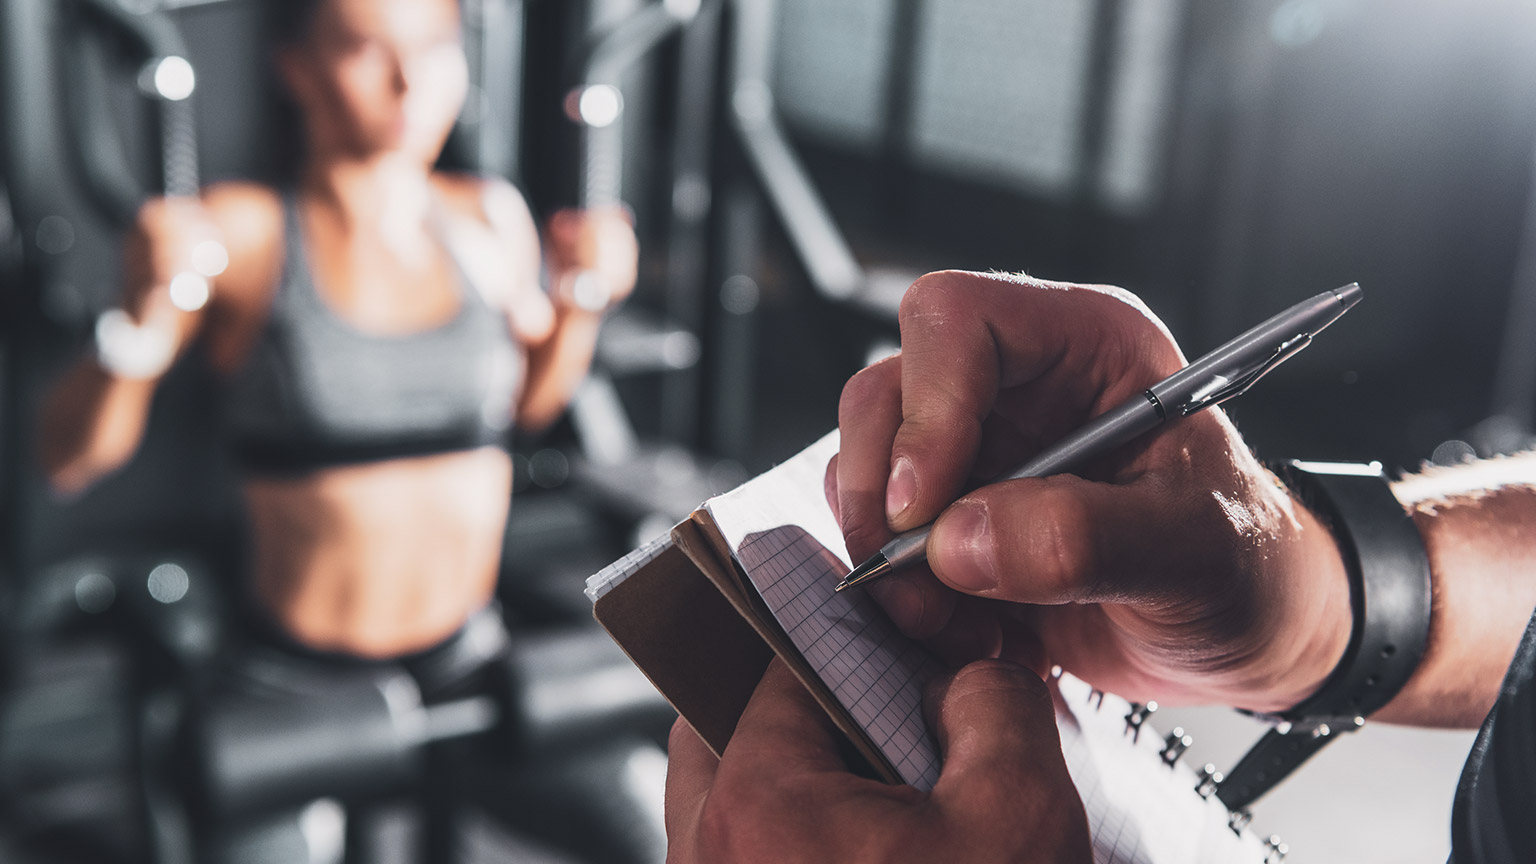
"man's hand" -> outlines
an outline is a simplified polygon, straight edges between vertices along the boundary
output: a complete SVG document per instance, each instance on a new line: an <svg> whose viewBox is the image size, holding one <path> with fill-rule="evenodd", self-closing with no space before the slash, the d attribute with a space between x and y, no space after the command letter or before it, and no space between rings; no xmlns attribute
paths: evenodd
<svg viewBox="0 0 1536 864"><path fill-rule="evenodd" d="M666 796L668 859L673 864L751 864L755 862L1012 862L1018 864L1088 864L1092 860L1084 811L1063 760L1050 694L1040 679L1022 667L994 660L964 667L943 689L930 693L926 706L946 759L943 772L930 795L848 774L837 753L834 728L806 690L777 659L769 667L739 723L722 759L717 759L681 719L672 730Z"/></svg>
<svg viewBox="0 0 1536 864"><path fill-rule="evenodd" d="M896 574L870 587L899 626L955 661L1013 654L1038 637L1051 660L1100 687L1140 700L1213 702L1263 710L1284 709L1315 691L1342 654L1352 626L1347 581L1333 536L1256 461L1219 408L1174 421L1076 475L1020 480L976 488L1022 463L1072 430L1179 369L1185 361L1168 331L1135 297L1118 289L1049 283L1022 278L945 271L925 276L908 291L901 308L902 354L863 370L846 385L840 408L842 451L828 471L827 490L855 563L869 557L895 532L938 520L927 546L931 571Z"/></svg>

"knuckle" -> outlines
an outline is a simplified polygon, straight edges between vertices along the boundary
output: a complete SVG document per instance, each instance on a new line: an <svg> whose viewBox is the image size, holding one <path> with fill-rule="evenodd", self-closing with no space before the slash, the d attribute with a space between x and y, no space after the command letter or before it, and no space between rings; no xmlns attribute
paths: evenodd
<svg viewBox="0 0 1536 864"><path fill-rule="evenodd" d="M1139 296L1126 289L1113 286L1095 286L1094 290L1111 301L1103 304L1102 316L1109 338L1105 347L1117 360L1116 365L1128 371L1143 369L1161 371L1180 360L1177 344L1166 326Z"/></svg>
<svg viewBox="0 0 1536 864"><path fill-rule="evenodd" d="M881 497L878 493L849 489L842 492L839 502L844 539L850 549L877 549L888 540Z"/></svg>
<svg viewBox="0 0 1536 864"><path fill-rule="evenodd" d="M853 500L842 503L842 521L845 534L845 545L852 557L860 559L867 557L877 551L890 537L883 512L877 513L874 505L861 506L862 502Z"/></svg>
<svg viewBox="0 0 1536 864"><path fill-rule="evenodd" d="M839 403L839 420L854 418L868 406L899 391L899 367L893 357L878 362L855 373L844 386Z"/></svg>
<svg viewBox="0 0 1536 864"><path fill-rule="evenodd" d="M1039 516L1029 538L1027 554L1034 577L1043 582L1055 596L1077 597L1097 579L1097 558L1092 537L1091 517L1082 501L1075 496L1052 491L1043 496L1039 504Z"/></svg>
<svg viewBox="0 0 1536 864"><path fill-rule="evenodd" d="M1042 680L1024 667L1001 660L986 660L971 664L956 674L944 697L943 716L952 729L964 726L988 754L985 760L972 760L969 768L983 768L967 775L967 782L984 783L1011 794L1022 793L1040 781L1032 775L1010 769L1019 761L1030 761L1052 749L1046 740L1055 730L1055 706L1049 690Z"/></svg>
<svg viewBox="0 0 1536 864"><path fill-rule="evenodd" d="M670 730L668 741L669 752L692 744L692 740L696 735L692 728L682 717L678 717L674 722Z"/></svg>
<svg viewBox="0 0 1536 864"><path fill-rule="evenodd" d="M867 368L853 375L844 386L840 396L838 411L840 423L845 423L860 412L861 408L871 400L875 391L875 384Z"/></svg>
<svg viewBox="0 0 1536 864"><path fill-rule="evenodd" d="M730 861L736 832L742 821L742 817L720 799L718 793L713 793L700 814L696 829L697 833L695 840L700 861Z"/></svg>
<svg viewBox="0 0 1536 864"><path fill-rule="evenodd" d="M950 688L950 693L957 694L1006 690L1017 692L1031 709L1053 710L1050 695L1042 680L1024 667L1004 660L989 659L970 663L957 672Z"/></svg>
<svg viewBox="0 0 1536 864"><path fill-rule="evenodd" d="M973 453L981 435L982 409L977 406L936 399L914 399L902 406L903 414L902 425L897 434L894 451L921 454L938 462L948 462L956 454ZM985 410L990 411L990 404Z"/></svg>
<svg viewBox="0 0 1536 864"><path fill-rule="evenodd" d="M697 839L700 850L706 852L702 860L711 861L741 860L744 851L762 848L764 843L776 833L779 802L778 791L773 784L760 782L760 778L734 778L722 776L711 791L699 818Z"/></svg>
<svg viewBox="0 0 1536 864"><path fill-rule="evenodd" d="M710 794L710 804L718 805L718 809L731 816L734 824L738 827L745 826L763 818L763 814L771 810L774 794L771 784L761 782L761 778L744 776L741 770L731 770L741 767L730 765L728 760L722 767Z"/></svg>
<svg viewBox="0 0 1536 864"><path fill-rule="evenodd" d="M1142 299L1132 291L1122 287L1110 285L1096 285L1091 288L1104 296L1117 300L1122 313L1147 318L1156 318Z"/></svg>
<svg viewBox="0 0 1536 864"><path fill-rule="evenodd" d="M974 279L976 275L957 271L937 271L920 276L906 291L899 306L899 319L903 326L926 318L947 316L956 311L970 293L970 280Z"/></svg>

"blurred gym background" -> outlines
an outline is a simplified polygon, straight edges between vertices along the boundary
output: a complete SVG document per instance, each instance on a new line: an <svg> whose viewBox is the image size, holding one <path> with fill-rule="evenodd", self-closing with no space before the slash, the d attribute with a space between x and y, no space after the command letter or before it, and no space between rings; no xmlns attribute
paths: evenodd
<svg viewBox="0 0 1536 864"><path fill-rule="evenodd" d="M1528 447L1536 388L1536 6L1504 0L463 0L474 90L444 162L513 178L539 212L618 196L634 210L643 253L639 288L605 326L595 376L555 430L516 442L517 487L499 592L514 627L555 638L592 629L581 580L703 500L789 455L835 424L839 387L856 368L896 348L895 310L902 290L922 271L946 268L1022 270L1041 277L1123 285L1142 295L1193 355L1301 297L1357 279L1368 295L1360 309L1231 409L1260 455L1379 460L1399 469ZM26 862L167 860L153 841L182 791L154 765L178 675L192 675L219 639L220 611L240 553L236 499L211 426L206 372L184 363L158 398L146 446L128 469L68 505L49 496L34 459L38 396L117 297L117 239L131 207L188 170L206 182L267 172L264 132L276 121L257 28L259 0L0 0L0 696L0 860ZM1300 862L1444 858L1450 794L1470 737L1370 730L1333 748L1256 812L1256 828L1285 835ZM1232 763L1250 731L1211 711L1175 715L1196 733L1196 758ZM484 860L570 860L500 835ZM150 61L173 54L189 60L196 90L177 101L179 73ZM527 662L561 675L558 663L534 651Z"/></svg>

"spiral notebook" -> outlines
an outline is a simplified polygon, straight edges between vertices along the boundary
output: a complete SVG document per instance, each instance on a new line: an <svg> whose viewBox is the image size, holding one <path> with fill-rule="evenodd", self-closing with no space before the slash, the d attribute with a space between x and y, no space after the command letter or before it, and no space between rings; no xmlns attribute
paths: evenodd
<svg viewBox="0 0 1536 864"><path fill-rule="evenodd" d="M920 711L924 683L943 668L923 647L899 634L863 591L835 593L832 586L849 570L840 532L822 494L822 474L839 444L835 431L778 467L706 503L682 524L590 578L587 589L597 619L717 754L722 753L762 671L774 654L782 658L827 712L871 775L929 790L942 768L939 751ZM1064 757L1086 808L1098 864L1151 864L1278 861L1279 855L1228 814L1215 797L1197 793L1201 778L1178 758L1178 737L1158 738L1139 707L1098 691L1067 674L1053 679Z"/></svg>

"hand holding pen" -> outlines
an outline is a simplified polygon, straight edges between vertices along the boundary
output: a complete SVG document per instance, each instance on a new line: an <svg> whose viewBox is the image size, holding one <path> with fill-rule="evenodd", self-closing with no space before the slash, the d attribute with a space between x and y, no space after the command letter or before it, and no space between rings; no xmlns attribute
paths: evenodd
<svg viewBox="0 0 1536 864"><path fill-rule="evenodd" d="M1031 657L1043 646L1052 661L1123 695L1171 701L1213 699L1255 708L1285 707L1316 687L1344 649L1350 615L1347 585L1333 537L1252 457L1222 412L1198 410L1241 390L1342 311L1359 289L1342 289L1315 299L1315 318L1282 338L1278 318L1187 367L1166 328L1134 297L1122 291L949 271L924 277L909 292L902 311L902 354L859 373L845 389L840 413L844 449L829 472L828 489L855 561L864 561L898 533L934 523L926 548L932 570L916 566L873 582L870 590L907 634L925 638L955 662L986 656ZM1041 475L983 485L1035 456ZM1075 429L1094 428L1086 455ZM1180 418L1154 434L1145 433L1171 416Z"/></svg>
<svg viewBox="0 0 1536 864"><path fill-rule="evenodd" d="M1305 300L1250 329L1215 350L1094 419L1000 479L1013 480L1071 472L1168 422L1187 417L1241 394L1271 370L1307 346L1314 337L1359 301L1362 292L1356 283ZM856 568L835 588L840 591L863 584L926 560L926 545L932 527L927 525L899 534Z"/></svg>

